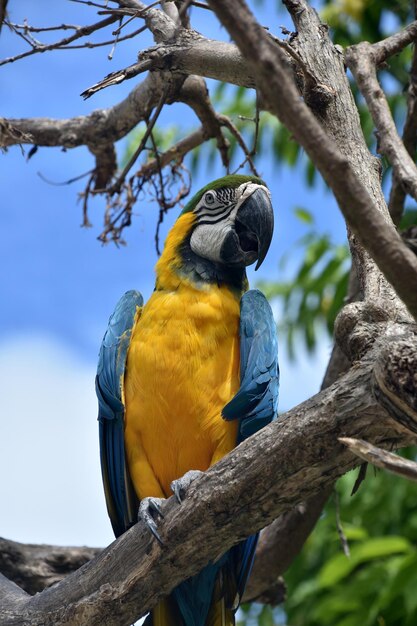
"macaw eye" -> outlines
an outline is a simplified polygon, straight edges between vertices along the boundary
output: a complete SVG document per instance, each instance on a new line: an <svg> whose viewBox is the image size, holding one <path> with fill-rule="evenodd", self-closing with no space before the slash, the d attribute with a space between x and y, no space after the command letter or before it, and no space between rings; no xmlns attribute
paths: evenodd
<svg viewBox="0 0 417 626"><path fill-rule="evenodd" d="M207 192L206 193L204 199L205 204L209 206L214 204L215 200L216 202L216 197L214 193L215 192L209 191Z"/></svg>

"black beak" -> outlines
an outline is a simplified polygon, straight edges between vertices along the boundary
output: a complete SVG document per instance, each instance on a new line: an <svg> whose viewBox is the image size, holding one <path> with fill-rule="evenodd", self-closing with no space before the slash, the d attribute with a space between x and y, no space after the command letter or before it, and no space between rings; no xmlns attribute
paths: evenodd
<svg viewBox="0 0 417 626"><path fill-rule="evenodd" d="M243 203L238 210L236 217L235 226L236 233L239 239L239 245L244 256L245 260L245 265L250 265L257 260L255 271L259 268L265 258L271 243L273 233L274 221L274 215L269 193L267 189L259 186Z"/></svg>

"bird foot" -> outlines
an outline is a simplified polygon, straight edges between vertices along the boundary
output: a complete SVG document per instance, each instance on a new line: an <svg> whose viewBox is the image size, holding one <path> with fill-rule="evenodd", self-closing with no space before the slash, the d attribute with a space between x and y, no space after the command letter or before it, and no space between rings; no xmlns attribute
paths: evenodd
<svg viewBox="0 0 417 626"><path fill-rule="evenodd" d="M141 500L138 513L138 520L143 521L148 529L162 546L163 545L163 541L158 533L157 526L155 519L156 516L164 518L160 505L164 502L163 498L146 497Z"/></svg>
<svg viewBox="0 0 417 626"><path fill-rule="evenodd" d="M181 504L184 498L189 487L193 481L201 476L204 472L197 470L190 470L184 475L180 478L172 482L170 486L173 493L179 504Z"/></svg>

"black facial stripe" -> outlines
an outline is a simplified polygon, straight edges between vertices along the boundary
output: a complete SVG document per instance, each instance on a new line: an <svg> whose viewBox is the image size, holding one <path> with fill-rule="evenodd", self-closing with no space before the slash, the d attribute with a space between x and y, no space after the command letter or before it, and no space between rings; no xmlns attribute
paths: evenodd
<svg viewBox="0 0 417 626"><path fill-rule="evenodd" d="M204 214L211 215L216 215L222 212L227 210L228 208L234 204L234 202L230 202L230 200L217 205L216 207L202 205L197 211L195 211L196 215L200 215Z"/></svg>
<svg viewBox="0 0 417 626"><path fill-rule="evenodd" d="M215 217L213 218L219 217L222 215L228 216L233 209L235 205L234 204L230 204L225 206L220 209L212 210L208 210L198 215L198 220L201 219Z"/></svg>
<svg viewBox="0 0 417 626"><path fill-rule="evenodd" d="M220 220L224 220L228 218L232 211L234 210L235 206L234 204L230 204L230 205L220 212L216 213L205 213L199 216L197 220L197 224L202 224L200 220L204 220L211 224L217 224Z"/></svg>
<svg viewBox="0 0 417 626"><path fill-rule="evenodd" d="M211 221L207 220L203 220L198 222L198 225L203 225L205 224L212 225L220 223L220 222L225 220L225 216L221 217L216 220ZM227 215L226 218L228 217Z"/></svg>
<svg viewBox="0 0 417 626"><path fill-rule="evenodd" d="M200 215L205 213L210 214L216 214L223 211L228 207L223 205L222 205L214 207L208 207L204 205L203 205L196 211L196 215Z"/></svg>

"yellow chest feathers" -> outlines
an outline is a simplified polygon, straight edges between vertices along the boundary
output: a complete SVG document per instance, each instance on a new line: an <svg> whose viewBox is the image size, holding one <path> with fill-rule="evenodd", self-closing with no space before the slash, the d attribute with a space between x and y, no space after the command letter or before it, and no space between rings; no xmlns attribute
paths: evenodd
<svg viewBox="0 0 417 626"><path fill-rule="evenodd" d="M141 476L135 481L134 459L140 454L145 454L165 494L169 488L169 482L191 469L206 469L234 447L236 442L236 423L226 423L221 416L222 407L233 397L239 386L239 298L225 287L212 286L203 292L182 283L176 291L155 291L143 309L133 332L128 355L125 383L126 424L125 438L127 454L131 461L131 474L139 496L159 494L146 492L151 489L140 485Z"/></svg>

